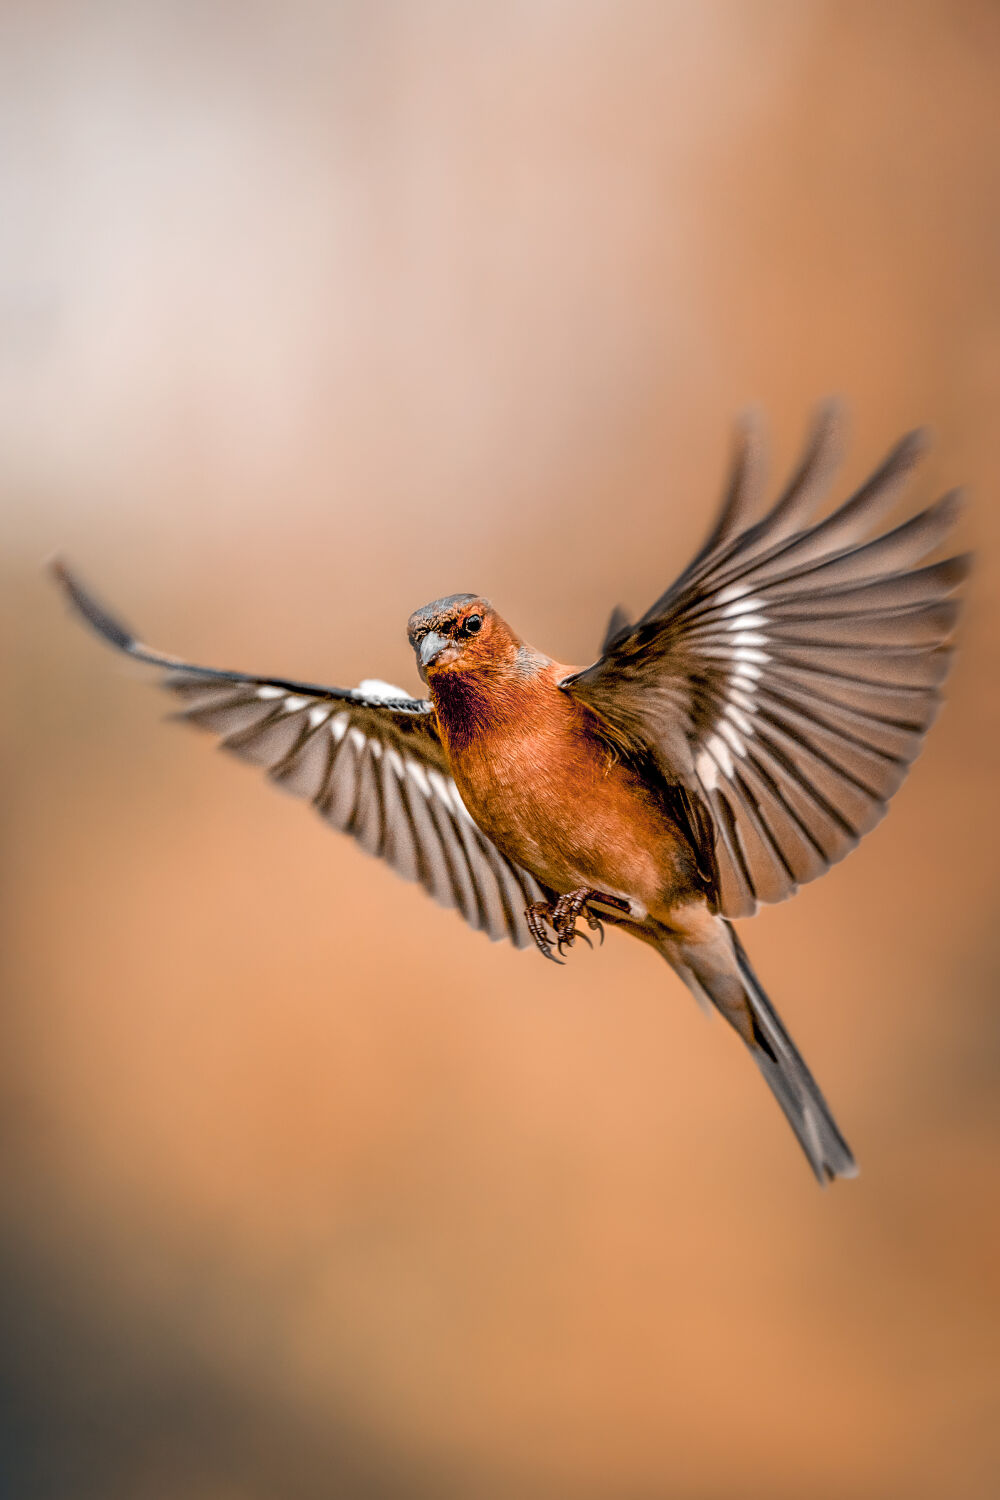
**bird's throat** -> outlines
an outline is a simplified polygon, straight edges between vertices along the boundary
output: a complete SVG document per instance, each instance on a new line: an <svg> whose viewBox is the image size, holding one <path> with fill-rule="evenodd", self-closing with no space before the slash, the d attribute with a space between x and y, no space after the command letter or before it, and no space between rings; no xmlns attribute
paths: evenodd
<svg viewBox="0 0 1000 1500"><path fill-rule="evenodd" d="M468 672L450 671L435 674L429 685L439 720L450 746L458 747L466 745L485 732L495 731L498 726L523 713L524 685L515 675L502 669L478 670Z"/></svg>

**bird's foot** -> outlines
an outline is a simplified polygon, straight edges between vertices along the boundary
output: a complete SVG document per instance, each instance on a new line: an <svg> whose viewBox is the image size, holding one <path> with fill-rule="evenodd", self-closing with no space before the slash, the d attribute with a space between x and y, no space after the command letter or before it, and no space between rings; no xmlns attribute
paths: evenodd
<svg viewBox="0 0 1000 1500"><path fill-rule="evenodd" d="M554 955L545 924L552 924L553 906L547 902L534 902L525 909L525 919L530 933L542 956L556 963L563 961Z"/></svg>
<svg viewBox="0 0 1000 1500"><path fill-rule="evenodd" d="M601 944L604 939L604 928L598 916L590 908L590 902L598 901L615 910L628 914L631 904L626 900L592 888L583 887L560 896L554 905L552 913L552 925L557 935L557 947L561 956L564 948L571 948L576 938L581 937L592 946L584 933L577 931L577 918L583 913L589 928L599 933Z"/></svg>
<svg viewBox="0 0 1000 1500"><path fill-rule="evenodd" d="M582 887L561 896L553 904L538 902L529 907L525 914L529 929L543 956L555 962L560 962L564 949L571 948L577 937L582 937L591 947L590 940L584 933L577 931L577 921L582 912L589 928L598 932L603 944L604 928L598 917L588 906L595 901L614 910L629 913L630 905L627 900L592 888ZM546 924L554 930L559 959L553 952L546 928Z"/></svg>

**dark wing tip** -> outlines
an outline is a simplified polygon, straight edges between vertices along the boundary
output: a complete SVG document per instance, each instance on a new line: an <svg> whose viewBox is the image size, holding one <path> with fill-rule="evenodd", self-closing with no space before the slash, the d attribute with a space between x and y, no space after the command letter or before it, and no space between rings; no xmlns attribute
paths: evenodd
<svg viewBox="0 0 1000 1500"><path fill-rule="evenodd" d="M90 625L111 644L124 651L131 652L136 644L136 637L123 623L115 618L85 589L81 583L59 558L55 556L48 564L50 571L70 602Z"/></svg>
<svg viewBox="0 0 1000 1500"><path fill-rule="evenodd" d="M604 654L623 637L627 634L631 627L630 617L622 605L618 604L612 609L600 649L600 655Z"/></svg>
<svg viewBox="0 0 1000 1500"><path fill-rule="evenodd" d="M961 514L967 501L968 491L963 487L956 487L943 495L933 508L948 527L954 526ZM971 558L971 553L967 555Z"/></svg>
<svg viewBox="0 0 1000 1500"><path fill-rule="evenodd" d="M841 395L830 395L818 403L814 411L807 441L806 453L815 455L819 450L828 451L832 468L839 464L849 425L849 411L847 401Z"/></svg>
<svg viewBox="0 0 1000 1500"><path fill-rule="evenodd" d="M698 566L750 524L758 507L763 490L767 456L766 427L761 407L749 404L738 416L734 424L730 463L724 494L711 531L688 571Z"/></svg>
<svg viewBox="0 0 1000 1500"><path fill-rule="evenodd" d="M734 421L731 442L731 468L730 483L732 487L752 488L755 492L763 488L768 455L768 426L764 408L758 403L749 403L738 412Z"/></svg>
<svg viewBox="0 0 1000 1500"><path fill-rule="evenodd" d="M742 443L766 437L766 417L763 405L759 401L750 400L737 411L734 423L736 443Z"/></svg>
<svg viewBox="0 0 1000 1500"><path fill-rule="evenodd" d="M931 446L933 433L927 425L906 432L892 448L875 471L845 504L850 506L893 488L907 478Z"/></svg>
<svg viewBox="0 0 1000 1500"><path fill-rule="evenodd" d="M814 426L827 426L845 421L847 416L847 403L843 395L838 393L832 393L819 401L815 409Z"/></svg>
<svg viewBox="0 0 1000 1500"><path fill-rule="evenodd" d="M908 469L917 463L932 445L933 433L929 426L925 425L905 433L888 457L885 465L887 469L891 466L893 471Z"/></svg>

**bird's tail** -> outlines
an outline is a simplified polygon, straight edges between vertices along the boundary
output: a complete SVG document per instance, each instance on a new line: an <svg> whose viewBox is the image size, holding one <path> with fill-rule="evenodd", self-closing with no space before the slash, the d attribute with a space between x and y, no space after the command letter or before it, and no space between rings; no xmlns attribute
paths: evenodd
<svg viewBox="0 0 1000 1500"><path fill-rule="evenodd" d="M858 1167L816 1082L763 989L736 934L728 923L724 923L736 969L735 975L728 963L724 974L715 964L703 966L691 960L690 949L679 966L675 956L667 955L694 991L703 991L740 1034L793 1129L821 1185L837 1177L856 1177ZM736 994L736 975L741 993Z"/></svg>

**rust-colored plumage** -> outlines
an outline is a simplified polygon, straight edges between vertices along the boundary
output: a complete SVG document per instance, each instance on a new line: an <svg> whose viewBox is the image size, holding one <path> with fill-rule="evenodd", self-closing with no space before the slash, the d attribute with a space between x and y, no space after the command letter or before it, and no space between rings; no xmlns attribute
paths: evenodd
<svg viewBox="0 0 1000 1500"><path fill-rule="evenodd" d="M754 484L754 433L744 433L719 519L701 551L681 577L635 624L615 611L598 661L585 670L564 666L525 644L483 597L453 594L411 615L408 633L430 698L418 699L378 681L349 690L192 666L142 646L58 565L56 573L84 617L120 650L168 670L167 685L184 700L184 716L221 734L226 748L266 766L273 779L312 802L327 819L486 932L555 957L573 945L580 917L595 929L605 920L658 949L698 998L718 1009L744 1040L791 1124L819 1180L855 1174L855 1163L822 1095L754 974L730 921L787 895L840 859L881 816L913 759L936 710L957 609L950 596L968 570L964 557L916 567L950 531L957 501L953 495L872 539L922 448L918 434L905 438L859 492L819 521L813 519L834 466L835 422L824 412L800 467L776 502L764 509Z"/></svg>

